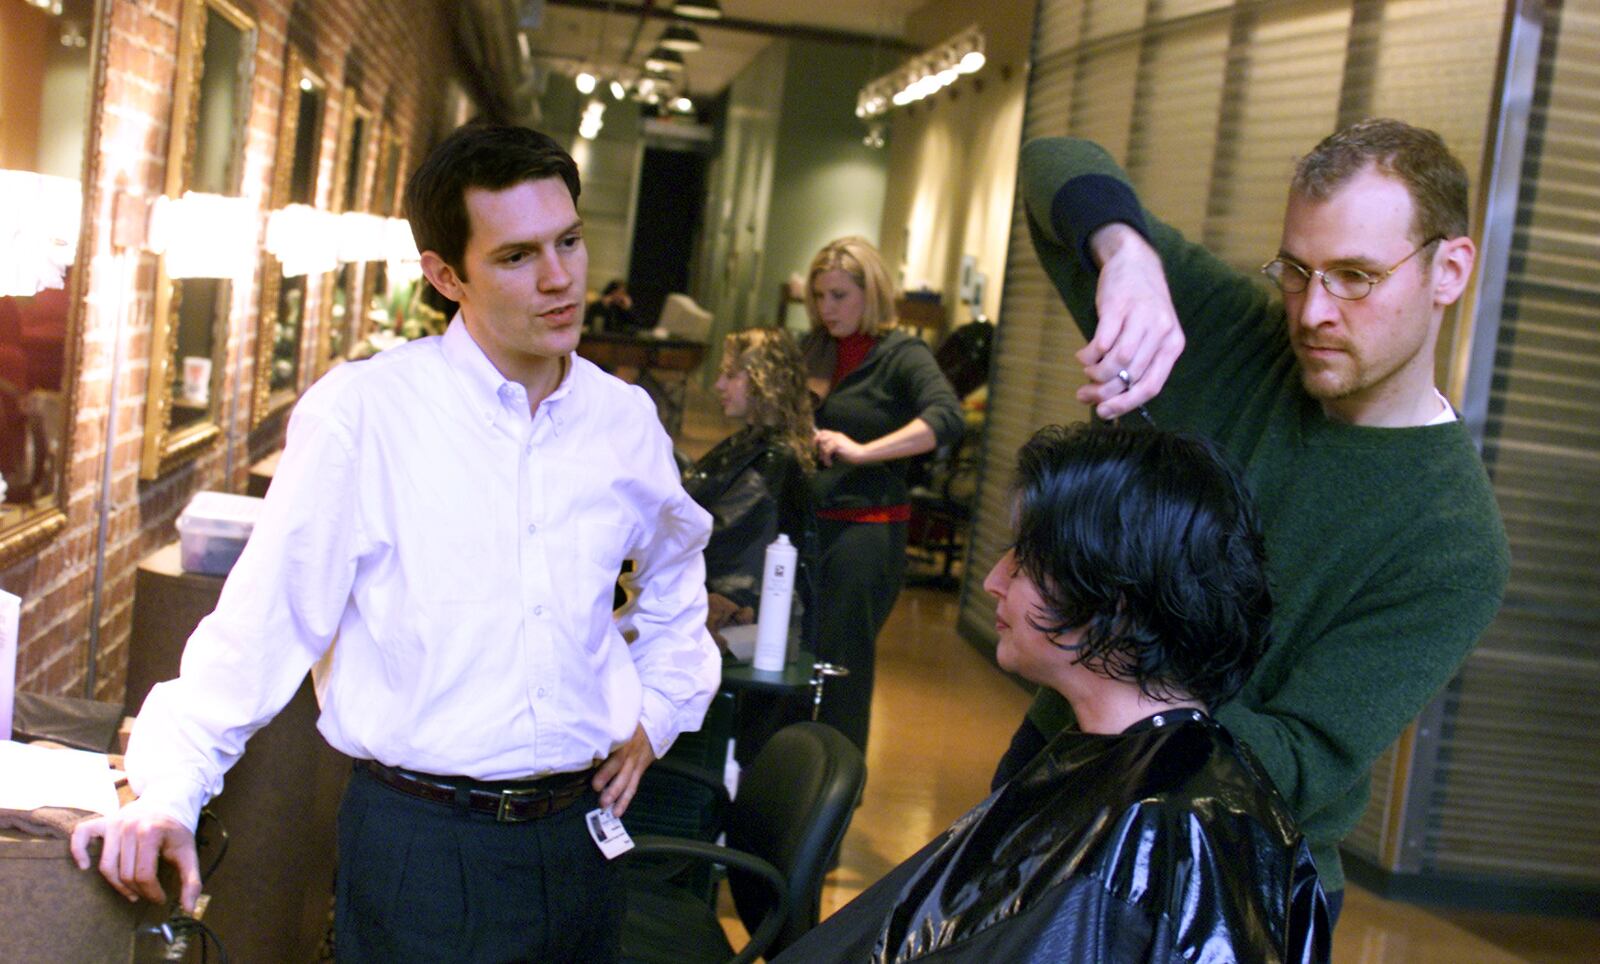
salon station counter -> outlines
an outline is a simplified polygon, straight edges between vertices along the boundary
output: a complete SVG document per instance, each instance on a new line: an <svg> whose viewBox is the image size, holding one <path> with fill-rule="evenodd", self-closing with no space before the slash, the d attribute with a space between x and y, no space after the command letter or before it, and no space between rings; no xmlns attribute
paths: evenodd
<svg viewBox="0 0 1600 964"><path fill-rule="evenodd" d="M336 859L335 818L350 766L348 758L329 747L315 728L318 708L309 675L284 710L250 739L246 752L225 777L224 791L209 804L230 836L226 856L205 887L212 898L204 920L216 932L234 961L314 961L328 925ZM147 556L137 569L126 712L135 714L154 683L177 676L183 647L199 620L214 610L224 579L182 571L178 542L174 542ZM213 857L216 841L201 849L202 868Z"/></svg>

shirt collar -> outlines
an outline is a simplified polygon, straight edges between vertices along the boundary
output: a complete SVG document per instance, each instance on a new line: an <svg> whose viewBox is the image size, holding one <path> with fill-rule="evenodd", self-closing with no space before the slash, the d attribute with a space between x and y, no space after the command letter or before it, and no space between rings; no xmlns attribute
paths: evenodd
<svg viewBox="0 0 1600 964"><path fill-rule="evenodd" d="M528 412L526 392L520 385L505 378L469 333L458 310L441 339L441 350L447 363L465 390L470 404L487 424L493 425L501 415L510 411ZM562 379L554 391L541 403L540 410L551 412L554 425L559 431L561 420L554 412L560 402L570 394L578 366L574 357L569 356Z"/></svg>

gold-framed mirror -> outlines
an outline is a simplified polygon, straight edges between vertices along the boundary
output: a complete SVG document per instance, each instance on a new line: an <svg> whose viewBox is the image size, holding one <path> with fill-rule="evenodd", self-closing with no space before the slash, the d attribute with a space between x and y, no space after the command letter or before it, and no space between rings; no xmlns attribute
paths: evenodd
<svg viewBox="0 0 1600 964"><path fill-rule="evenodd" d="M386 217L401 217L401 199L402 175L405 170L406 158L405 143L392 121L385 120L379 138L378 161L376 171L376 185L373 196L373 213Z"/></svg>
<svg viewBox="0 0 1600 964"><path fill-rule="evenodd" d="M99 130L92 117L105 83L105 41L111 0L67 0L47 9L25 0L0 0L0 86L7 108L0 112L0 319L0 569L33 553L65 527L78 385L78 355L84 323L87 266L95 244L93 211L98 210Z"/></svg>
<svg viewBox="0 0 1600 964"><path fill-rule="evenodd" d="M261 273L261 298L258 322L256 370L252 410L252 428L294 401L300 391L307 300L311 292L311 277L304 273L286 277L277 258L263 253ZM303 55L291 44L287 49L285 83L269 208L275 211L291 204L315 205L327 94L327 83L309 67Z"/></svg>
<svg viewBox="0 0 1600 964"><path fill-rule="evenodd" d="M361 103L354 87L344 91L339 142L335 174L333 210L337 213L366 211L371 185L368 170L375 135L372 111ZM362 264L346 262L331 274L321 330L318 373L347 358L360 334L359 327L362 314Z"/></svg>
<svg viewBox="0 0 1600 964"><path fill-rule="evenodd" d="M179 25L177 68L167 158L165 195L177 199L187 191L237 196L242 169L244 134L251 104L250 92L257 30L254 19L228 0L183 0ZM232 300L231 281L217 278L171 278L165 255L159 260L151 338L151 356L141 478L154 479L193 457L220 437L227 332Z"/></svg>

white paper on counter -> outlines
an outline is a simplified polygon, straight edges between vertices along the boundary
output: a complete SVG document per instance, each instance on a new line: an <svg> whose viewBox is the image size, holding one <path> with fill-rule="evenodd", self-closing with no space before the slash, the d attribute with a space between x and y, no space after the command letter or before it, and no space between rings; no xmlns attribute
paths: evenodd
<svg viewBox="0 0 1600 964"><path fill-rule="evenodd" d="M12 733L15 677L21 601L19 597L0 590L0 740L9 740Z"/></svg>
<svg viewBox="0 0 1600 964"><path fill-rule="evenodd" d="M735 658L742 663L748 663L753 659L758 633L758 624L752 623L743 625L726 625L718 631Z"/></svg>
<svg viewBox="0 0 1600 964"><path fill-rule="evenodd" d="M111 769L107 754L61 748L46 748L7 740L0 742L0 809L27 811L43 807L66 807L102 814L114 813L120 805L116 788L117 773Z"/></svg>

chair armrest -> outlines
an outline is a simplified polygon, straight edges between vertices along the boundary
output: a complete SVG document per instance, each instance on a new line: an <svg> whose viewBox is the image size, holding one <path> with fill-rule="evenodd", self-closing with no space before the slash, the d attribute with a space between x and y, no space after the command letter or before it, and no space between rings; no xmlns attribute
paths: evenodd
<svg viewBox="0 0 1600 964"><path fill-rule="evenodd" d="M774 893L776 900L752 933L745 947L728 964L749 964L766 951L783 927L790 909L787 880L772 864L755 855L723 846L682 838L654 835L644 835L634 838L635 847L624 856L630 857L653 854L703 860L747 872L761 879Z"/></svg>
<svg viewBox="0 0 1600 964"><path fill-rule="evenodd" d="M723 782L720 774L714 774L702 767L669 758L657 759L646 771L664 774L688 780L704 787L713 793L719 814L730 804L731 800L726 786Z"/></svg>

